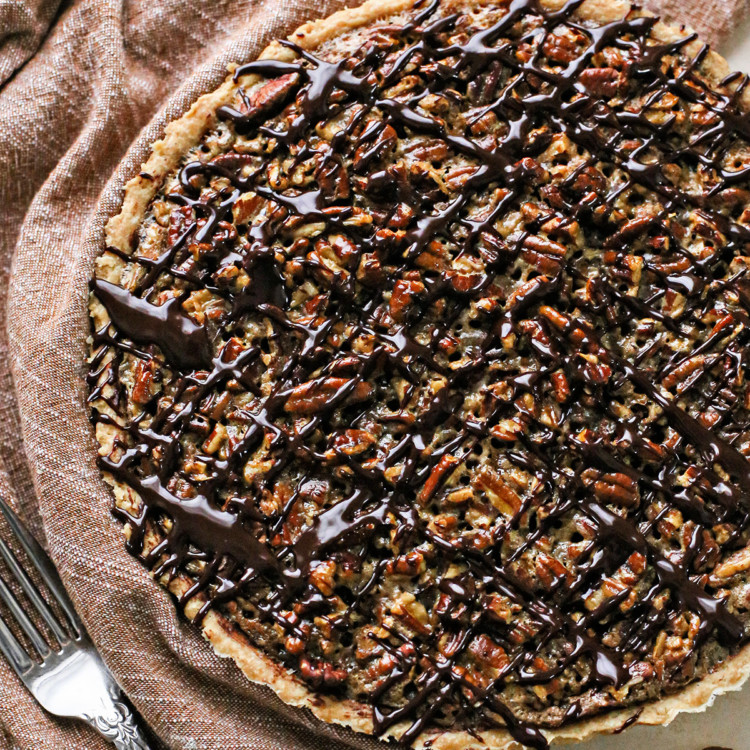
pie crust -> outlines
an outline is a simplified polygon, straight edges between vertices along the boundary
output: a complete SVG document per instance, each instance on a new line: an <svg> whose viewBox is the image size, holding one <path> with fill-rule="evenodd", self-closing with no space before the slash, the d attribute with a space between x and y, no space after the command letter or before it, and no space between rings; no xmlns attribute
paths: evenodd
<svg viewBox="0 0 750 750"><path fill-rule="evenodd" d="M121 213L109 220L106 229L106 245L130 254L133 240L150 203L166 176L175 169L186 152L198 144L204 133L216 123L216 110L231 100L239 85L233 78L233 68L228 78L218 89L199 98L181 118L167 126L163 139L154 143L151 155L141 168L141 172L126 184ZM373 734L372 706L315 692L305 682L255 647L234 624L213 608L202 619L203 634L220 656L233 659L250 681L269 686L287 704L309 708L314 715L325 722L344 725L363 733ZM641 706L610 711L554 729L544 729L548 741L579 741L600 733L612 733L630 724L667 725L680 713L701 711L710 706L717 695L740 688L750 674L750 646L746 646L718 669L675 694ZM305 50L314 50L324 42L349 31L409 10L413 0L369 0L362 6L338 12L325 19L304 24L288 38ZM499 728L475 732L429 729L419 736L413 747L435 750L508 750L522 747L506 730ZM620 19L630 10L630 3L623 0L585 0L578 11L579 18L603 24ZM726 61L712 50L703 61L701 72L718 85L730 72ZM684 38L686 31L658 22L652 29L651 36L666 43ZM278 42L273 42L260 54L260 59L292 61L296 54ZM133 489L109 475L108 482L112 484L118 506L132 508ZM119 283L119 270L101 256L96 269L97 278ZM95 330L110 319L104 306L92 294L90 306ZM116 430L99 426L97 433L101 456L111 451ZM180 574L166 584L177 597L190 588L191 580ZM188 601L185 612L190 619L198 614L202 601L199 595ZM480 3L476 0L448 0L442 5L457 9ZM408 721L390 728L386 736L399 737L408 726ZM546 9L558 9L564 4L561 0L539 0ZM702 44L696 39L685 48L687 53L696 55Z"/></svg>

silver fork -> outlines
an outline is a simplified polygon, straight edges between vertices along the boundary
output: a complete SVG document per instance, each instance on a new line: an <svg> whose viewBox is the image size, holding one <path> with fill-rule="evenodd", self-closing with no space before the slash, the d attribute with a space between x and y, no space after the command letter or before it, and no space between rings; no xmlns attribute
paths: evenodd
<svg viewBox="0 0 750 750"><path fill-rule="evenodd" d="M0 499L0 508L12 532L39 576L66 617L67 622L60 620L44 599L8 545L0 538L0 555L41 618L46 624L57 643L50 644L33 622L5 581L0 576L0 598L30 641L36 654L27 651L0 616L0 650L27 688L44 709L57 716L81 718L121 750L149 750L149 746L124 696L87 635L50 559L6 502Z"/></svg>

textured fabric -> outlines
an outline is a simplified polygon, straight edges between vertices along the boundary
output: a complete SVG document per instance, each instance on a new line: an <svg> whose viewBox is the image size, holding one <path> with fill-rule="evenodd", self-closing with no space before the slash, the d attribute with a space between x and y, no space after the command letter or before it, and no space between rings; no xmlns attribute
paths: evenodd
<svg viewBox="0 0 750 750"><path fill-rule="evenodd" d="M216 657L194 628L180 619L167 595L149 580L143 568L125 552L119 524L110 518L111 496L98 474L84 391L87 285L93 258L102 241L104 221L117 210L124 181L133 174L168 121L182 114L197 96L215 87L224 77L228 62L252 59L272 37L288 33L306 19L323 16L342 6L342 0L131 0L0 0L0 286L7 305L0 307L0 494L19 509L46 543L105 661L151 728L168 747L225 750L341 750L348 747L376 748L380 744L316 722L306 713L287 708L267 690L250 685L231 664ZM79 723L51 719L38 708L4 664L0 663L0 748L96 750L107 745ZM745 0L665 0L663 6L673 20L690 23L716 41Z"/></svg>

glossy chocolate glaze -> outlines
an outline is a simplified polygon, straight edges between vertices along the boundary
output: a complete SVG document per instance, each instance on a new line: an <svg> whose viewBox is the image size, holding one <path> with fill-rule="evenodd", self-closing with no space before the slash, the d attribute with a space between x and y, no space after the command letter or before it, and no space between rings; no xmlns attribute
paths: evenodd
<svg viewBox="0 0 750 750"><path fill-rule="evenodd" d="M624 686L632 676L622 656L647 647L664 618L652 605L663 590L701 620L695 648L713 637L732 650L747 639L742 623L688 568L670 560L646 538L654 523L616 514L593 496L580 477L560 471L556 448L520 437L511 450L515 463L560 490L558 503L526 543L529 547L574 505L593 523L598 548L567 588L571 600L635 550L647 559L658 582L642 601L625 640L613 649L592 635L598 620L615 611L625 596L616 596L576 622L556 597L540 598L513 571L498 549L457 548L421 522L413 507L435 469L457 454L462 462L477 442L490 436L491 418L456 425L457 437L429 455L424 452L437 425L450 423L462 389L492 362L502 339L520 333L517 322L566 295L566 278L578 272L564 261L556 275L539 275L527 291L489 317L472 361L458 369L446 369L434 352L447 328L435 324L428 345L414 340L406 323L379 329L372 316L382 295L379 288L361 310L359 328L379 342L371 353L358 353L347 377L328 396L300 435L276 426L292 388L320 366L318 356L338 311L351 311L355 302L353 274L332 284L328 318L305 326L288 318L289 289L273 252L273 226L253 228L250 245L241 252L218 239L220 226L243 191L251 190L293 214L345 233L352 207L319 190L280 192L260 182L260 170L249 175L224 164L193 161L182 168L176 203L202 213L202 223L192 222L131 293L98 278L91 286L113 323L94 335L100 349L91 366L92 401L103 397L105 384L114 387L108 403L117 411L122 399L114 367L103 384L107 352L152 358L154 345L182 379L186 394L179 409L159 410L147 428L134 419L125 426L130 440L117 458L101 457L101 468L138 492L144 507L139 516L117 511L132 529L129 546L139 554L148 522L166 513L172 528L146 558L158 574L177 570L192 557L208 560L207 571L182 598L204 595L203 613L262 581L269 593L256 603L261 614L294 635L295 624L279 614L291 602L321 599L306 579L312 563L332 550L362 546L376 531L395 527L398 539L422 539L471 570L465 579L444 579L439 587L452 608L476 596L479 589L496 591L530 612L541 632L535 648L521 653L489 685L479 686L455 669L456 659L473 637L476 622L459 633L454 655L434 660L412 643L382 642L398 665L371 698L376 734L407 721L403 741L409 743L431 726L433 714L460 692L466 715L481 712L487 724L505 723L515 739L537 749L548 747L541 727L516 716L502 699L507 680L531 686L553 680L580 659L588 660L590 687ZM456 199L440 208L430 207L414 186L394 187L395 176L376 172L368 176L370 189L399 190L417 216L408 231L403 263L411 263L438 237L462 224L469 248L512 208L530 177L524 156L532 130L544 122L597 159L619 165L629 180L600 201L610 211L618 195L636 184L661 197L661 215L607 236L601 250L622 254L636 237L667 224L669 215L686 210L703 212L724 233L723 251L703 260L691 257L689 270L663 275L663 286L687 297L687 315L706 306L713 264L725 263L750 243L750 230L713 207L710 194L692 195L671 185L658 162L643 160L655 144L665 154L664 129L652 124L642 112L614 112L580 82L595 53L613 43L630 55L630 76L648 91L673 91L690 101L702 96L692 77L708 51L703 46L678 77L664 72L663 58L682 54L691 37L665 44L648 40L655 19L635 15L601 26L581 25L573 17L582 0L569 2L557 12L541 11L533 0L513 0L502 20L457 45L441 46L440 34L456 22L456 15L440 16L438 1L422 8L398 33L411 41L379 79L369 74L383 65L379 50L367 51L358 64L324 61L286 42L299 57L295 62L257 61L238 68L236 81L254 73L270 79L292 75L294 84L274 110L296 100L296 117L285 133L264 125L271 113L264 109L223 107L218 114L240 132L264 131L300 162L307 154L304 140L314 126L329 117L334 93L363 103L361 113L336 135L328 160L335 171L338 157L374 145L359 161L360 171L377 162L377 138L387 128L432 136L479 164ZM405 469L394 485L383 478L388 465L364 466L349 460L360 484L350 496L317 515L312 526L279 552L266 543L274 527L242 490L241 467L265 436L278 451L280 463L305 450L305 435L320 427L383 362L415 383L426 368L448 378L448 384L406 431L391 461L405 459ZM247 374L261 354L253 347L226 362L217 333L192 321L175 297L159 307L146 299L159 273L168 271L190 237L212 246L217 265L235 264L247 270L252 283L230 298L231 310L220 323L224 328L248 312L266 316L280 333L299 342L259 410L247 414L248 428L226 459L208 458L212 475L187 500L166 489L182 432L206 393L233 378L252 390ZM653 382L653 375L603 342L602 332L566 314L563 307L543 324L550 343L538 350L538 368L508 380L514 394L535 393L545 375L563 368L577 388L598 387L578 356L585 352L660 408L667 423L697 453L695 469L711 486L711 506L688 490L625 462L592 434L570 435L564 448L590 465L623 473L648 491L662 493L687 517L708 526L730 518L746 529L750 503L750 463L732 443L693 417ZM510 124L501 146L487 150L472 135L451 133L444 123L382 93L401 78L415 56L435 62L437 72L424 94L441 91L455 75L475 76L498 61L522 81L534 77L544 83L533 95L518 98L509 84L487 108ZM738 102L747 80L740 80L734 93L716 92L718 122L690 147L670 154L670 161L700 165L718 175L713 194L748 180L748 168L729 172L721 162L722 149L736 132L750 137L750 122ZM534 34L568 23L588 36L588 47L554 73L516 55L517 46L497 42L531 13L544 19ZM444 278L432 278L424 302L443 297L464 305L481 294L524 246L524 235L465 289ZM652 300L626 296L600 276L592 281L603 314L617 319L630 311L661 321L668 330L679 328L680 321L663 315ZM429 661L412 697L400 707L387 707L382 698L420 659ZM198 202L194 179L223 177L231 184L218 209ZM504 194L485 219L462 220L474 196L498 184ZM541 671L533 663L544 643L562 635L572 648ZM618 437L636 458L650 450L637 424L621 422ZM569 221L588 221L594 206L566 201L563 210ZM356 237L359 256L382 247L375 230ZM361 130L360 123L370 110L382 114L379 124ZM617 147L623 138L639 139L641 146L628 152ZM745 302L744 280L740 274L729 282ZM188 281L215 291L206 277ZM161 450L161 463L148 462L156 446ZM349 606L355 612L365 592L358 592ZM602 413L607 414L606 393L600 390ZM696 532L691 559L701 552ZM567 719L580 715L574 701ZM105 414L95 413L94 420L112 422ZM739 310L733 322L746 325ZM732 479L720 478L716 465Z"/></svg>

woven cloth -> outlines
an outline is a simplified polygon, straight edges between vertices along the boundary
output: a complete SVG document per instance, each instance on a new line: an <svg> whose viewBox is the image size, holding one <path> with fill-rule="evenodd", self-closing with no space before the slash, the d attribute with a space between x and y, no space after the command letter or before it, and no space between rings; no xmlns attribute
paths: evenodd
<svg viewBox="0 0 750 750"><path fill-rule="evenodd" d="M111 496L98 474L84 391L87 284L106 218L116 212L123 182L134 174L168 121L183 114L194 99L219 84L229 62L253 59L271 38L289 33L302 22L342 8L343 0L15 0L0 0L0 300L0 435L0 494L20 511L39 538L44 540L102 656L149 726L166 747L196 750L335 750L384 747L377 742L316 723L307 713L286 708L267 690L250 685L231 664L216 657L194 628L179 619L172 603L125 550L119 525L110 518ZM0 663L0 748L94 750L108 746L85 725L50 718L33 701L4 663ZM745 0L666 0L649 4L676 21L690 23L710 41L718 41L744 7Z"/></svg>

